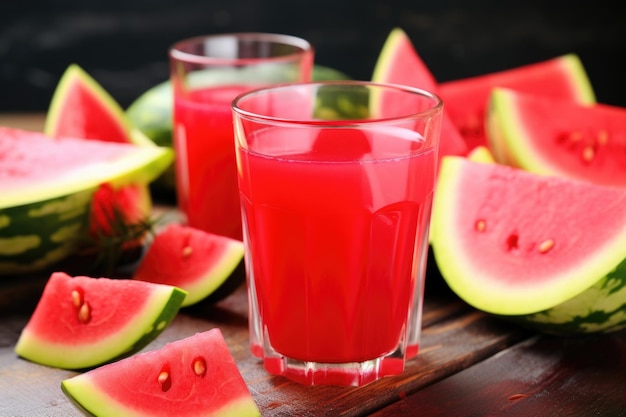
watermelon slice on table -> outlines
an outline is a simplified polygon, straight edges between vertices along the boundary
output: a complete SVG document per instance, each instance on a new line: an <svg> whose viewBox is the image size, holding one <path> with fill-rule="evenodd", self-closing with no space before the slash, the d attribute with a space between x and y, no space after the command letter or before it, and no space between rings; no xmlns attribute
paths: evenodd
<svg viewBox="0 0 626 417"><path fill-rule="evenodd" d="M458 127L470 149L475 147L488 145L485 130L485 117L487 112L489 97L493 88L500 87L509 88L517 91L536 94L554 98L560 98L583 104L592 104L596 101L593 89L586 72L578 55L571 53L547 60L482 75L439 83L439 92L454 123Z"/></svg>
<svg viewBox="0 0 626 417"><path fill-rule="evenodd" d="M161 173L172 162L173 154L170 148L136 146L131 144L111 143L70 138L51 139L41 133L18 129L0 127L0 153L3 159L0 165L0 260L0 275L6 275L38 271L50 266L74 253L89 227L88 223L92 197L101 184L108 183L117 189L127 184L148 183Z"/></svg>
<svg viewBox="0 0 626 417"><path fill-rule="evenodd" d="M208 301L213 302L223 298L236 289L245 279L245 274L236 272L238 266L243 263L244 249L243 242L223 236L217 235L187 226L176 224L170 224L156 235L154 239L133 275L133 279L165 284L176 286L185 290L188 294L182 306L188 306L209 298Z"/></svg>
<svg viewBox="0 0 626 417"><path fill-rule="evenodd" d="M487 129L490 147L496 159L500 162L541 174L562 176L612 186L626 187L626 108L601 104L583 105L567 100L550 98L540 95L521 93L510 89L496 88L490 96Z"/></svg>
<svg viewBox="0 0 626 417"><path fill-rule="evenodd" d="M104 417L124 417L160 416L167 417L208 416L255 417L261 415L231 354L220 330L216 328L167 344L158 350L147 351L62 381L62 390L75 404L89 414Z"/></svg>
<svg viewBox="0 0 626 417"><path fill-rule="evenodd" d="M452 290L473 307L486 312L518 321L531 328L555 334L571 334L617 330L626 326L626 190L558 177L542 176L499 164L476 163L460 157L448 157L443 159L434 199L431 242L439 271Z"/></svg>
<svg viewBox="0 0 626 417"><path fill-rule="evenodd" d="M388 36L377 60L372 77L372 81L377 82L400 84L422 89L437 94L439 89L437 81L417 52L407 34L401 28L394 28ZM468 151L467 145L457 128L448 114L448 110L444 107L444 113L442 121L439 154L440 158L446 155L466 155Z"/></svg>
<svg viewBox="0 0 626 417"><path fill-rule="evenodd" d="M23 358L48 366L66 369L81 369L94 367L132 354L140 350L157 337L176 315L186 294L183 290L170 286L127 280L118 280L80 276L72 277L59 271L51 275L32 315L21 333L14 351Z"/></svg>

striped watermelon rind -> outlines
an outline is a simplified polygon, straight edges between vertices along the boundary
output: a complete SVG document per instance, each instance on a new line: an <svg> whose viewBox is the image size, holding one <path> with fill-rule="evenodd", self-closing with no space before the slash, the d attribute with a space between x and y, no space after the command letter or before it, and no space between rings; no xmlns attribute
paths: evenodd
<svg viewBox="0 0 626 417"><path fill-rule="evenodd" d="M102 142L68 138L58 141L61 152L63 144L95 153L102 147L125 147L125 154L114 160L108 160L74 169L70 166L59 167L47 177L28 186L12 187L10 181L4 184L7 188L1 191L0 206L0 276L20 274L38 271L50 266L72 254L89 227L89 213L93 195L102 183L109 183L116 188L128 184L149 183L167 168L173 159L173 152L170 148L153 146L147 147L128 144L111 144ZM23 140L29 139L51 141L42 134L18 129L0 128L0 140L11 135ZM32 146L32 152L37 153L38 146Z"/></svg>
<svg viewBox="0 0 626 417"><path fill-rule="evenodd" d="M622 212L626 202L626 190L562 178L542 176L502 165L478 163L457 157L445 157L442 163L433 205L431 243L439 271L452 290L471 306L490 314L521 323L536 330L556 334L571 334L614 331L626 326L626 222ZM541 247L548 238L554 238L554 246ZM508 235L519 236L519 241L508 242ZM596 221L587 223L584 216L592 216ZM513 250L506 248L511 243L520 244Z"/></svg>
<svg viewBox="0 0 626 417"><path fill-rule="evenodd" d="M40 364L63 369L87 369L134 354L150 343L164 330L179 311L186 292L176 287L149 283L81 276L72 277L62 272L56 272L51 275L39 301L29 321L23 329L15 347L15 352L21 357ZM76 319L78 307L73 304L72 293L74 289L82 290L85 303L93 310L88 313L91 317L85 323Z"/></svg>

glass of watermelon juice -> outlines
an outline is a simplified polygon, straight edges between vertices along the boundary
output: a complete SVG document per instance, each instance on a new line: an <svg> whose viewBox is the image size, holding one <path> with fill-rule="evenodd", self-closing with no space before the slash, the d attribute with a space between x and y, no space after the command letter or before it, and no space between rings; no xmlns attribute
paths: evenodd
<svg viewBox="0 0 626 417"><path fill-rule="evenodd" d="M253 355L263 359L266 370L308 385L363 385L384 376L403 373L405 359L416 354L418 348L430 215L436 174L442 107L438 97L428 92L408 87L357 81L315 83L293 83L259 89L238 96L233 103L235 142L242 213L250 309L250 342Z"/></svg>
<svg viewBox="0 0 626 417"><path fill-rule="evenodd" d="M169 51L170 68L174 99L173 124L178 205L185 217L187 224L209 232L242 240L241 214L234 152L231 101L241 92L261 86L275 83L310 80L313 62L313 49L306 40L288 35L260 33L234 33L201 36L183 40L173 45Z"/></svg>

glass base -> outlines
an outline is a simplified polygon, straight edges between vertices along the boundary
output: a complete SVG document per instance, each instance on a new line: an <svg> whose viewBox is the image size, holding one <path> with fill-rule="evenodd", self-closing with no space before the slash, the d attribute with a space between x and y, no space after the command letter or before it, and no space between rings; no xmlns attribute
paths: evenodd
<svg viewBox="0 0 626 417"><path fill-rule="evenodd" d="M296 360L282 356L271 357L265 356L263 360L265 369L272 374L282 376L301 384L310 386L317 385L362 386L386 376L399 375L404 371L404 358L388 356L362 362L344 363L321 363Z"/></svg>

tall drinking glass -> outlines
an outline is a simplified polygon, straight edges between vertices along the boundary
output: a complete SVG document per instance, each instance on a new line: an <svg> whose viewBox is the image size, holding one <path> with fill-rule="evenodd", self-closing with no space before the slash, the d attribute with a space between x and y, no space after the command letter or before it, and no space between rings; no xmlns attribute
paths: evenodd
<svg viewBox="0 0 626 417"><path fill-rule="evenodd" d="M418 348L431 207L436 174L442 107L440 99L429 92L404 86L349 81L318 83L297 83L256 90L239 96L233 103L235 142L244 227L244 238L250 309L250 341L253 354L263 359L266 370L306 384L363 385L384 376L402 373L406 358L415 355Z"/></svg>
<svg viewBox="0 0 626 417"><path fill-rule="evenodd" d="M235 162L231 102L241 92L271 84L278 83L310 80L313 62L313 49L306 40L288 35L261 33L236 33L203 36L183 40L170 47L169 54L174 100L174 145L176 156L177 195L179 207L189 225L206 231L242 240L241 218Z"/></svg>

